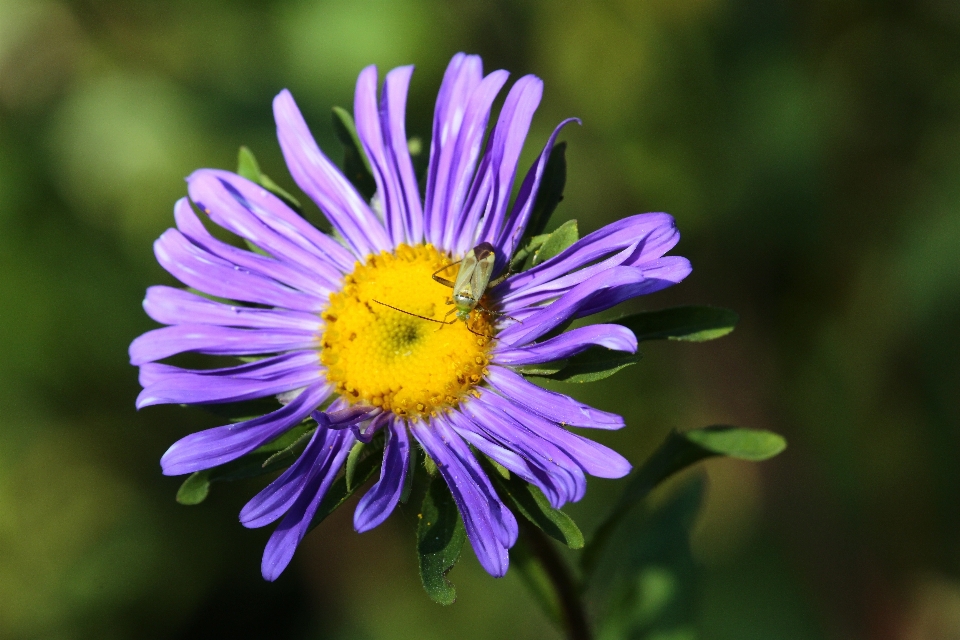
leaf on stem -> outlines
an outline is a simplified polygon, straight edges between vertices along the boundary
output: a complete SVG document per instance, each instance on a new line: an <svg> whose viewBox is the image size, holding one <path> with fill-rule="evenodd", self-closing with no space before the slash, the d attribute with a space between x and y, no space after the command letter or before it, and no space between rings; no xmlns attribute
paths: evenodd
<svg viewBox="0 0 960 640"><path fill-rule="evenodd" d="M637 363L641 357L640 353L627 353L608 349L601 347L591 347L590 349L564 360L537 366L542 373L523 370L524 375L532 375L557 381L571 383L584 383L602 380L613 375L622 369ZM550 372L551 368L555 368L554 372Z"/></svg>
<svg viewBox="0 0 960 640"><path fill-rule="evenodd" d="M566 513L552 507L540 489L512 474L494 469L488 460L483 459L482 461L499 492L515 509L519 513L549 536L573 549L581 549L584 544L584 537L577 525Z"/></svg>
<svg viewBox="0 0 960 640"><path fill-rule="evenodd" d="M210 486L213 482L238 480L274 472L286 466L288 460L297 456L304 450L315 428L305 421L276 439L237 459L222 465L194 473L186 478L177 493L177 502L186 505L196 505L201 503L209 496Z"/></svg>
<svg viewBox="0 0 960 640"><path fill-rule="evenodd" d="M177 502L184 505L194 505L199 504L205 500L209 493L210 485L209 470L204 470L190 474L181 485L176 495Z"/></svg>
<svg viewBox="0 0 960 640"><path fill-rule="evenodd" d="M627 327L633 331L639 341L664 339L700 342L711 340L724 336L733 331L739 319L738 314L731 310L717 307L703 306L681 306L655 311L638 313L612 321Z"/></svg>
<svg viewBox="0 0 960 640"><path fill-rule="evenodd" d="M432 477L422 504L417 533L418 541L417 546L421 579L425 590L431 599L439 604L449 605L456 601L456 592L454 586L446 577L458 560L466 538L466 532L456 505L444 480L440 477Z"/></svg>
<svg viewBox="0 0 960 640"><path fill-rule="evenodd" d="M260 185L281 199L289 206L299 213L303 212L302 207L298 200L288 192L278 185L271 179L261 171L258 163L251 150L245 146L241 146L238 155L238 164L237 173L241 176Z"/></svg>
<svg viewBox="0 0 960 640"><path fill-rule="evenodd" d="M607 518L603 521L586 547L582 559L582 565L586 573L592 571L614 529L632 507L640 502L659 484L676 473L704 459L720 455L753 461L766 460L785 450L786 442L781 436L767 431L717 425L684 432L671 431L667 438L648 460L633 472L619 500Z"/></svg>

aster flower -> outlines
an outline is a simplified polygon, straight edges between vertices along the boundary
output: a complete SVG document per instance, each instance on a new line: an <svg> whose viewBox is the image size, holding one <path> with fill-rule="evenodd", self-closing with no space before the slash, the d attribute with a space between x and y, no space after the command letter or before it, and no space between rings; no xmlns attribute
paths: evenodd
<svg viewBox="0 0 960 640"><path fill-rule="evenodd" d="M439 271L453 279L457 262L483 242L491 244L495 257L493 274L504 273L526 230L554 142L568 119L556 127L510 203L520 152L542 93L542 80L525 75L510 88L493 130L486 136L492 104L508 79L505 70L483 75L480 58L458 53L449 64L438 94L423 199L408 149L404 118L412 66L389 71L378 101L376 67L363 69L357 83L354 107L357 134L377 187L369 202L317 146L289 91L280 92L273 104L280 146L295 182L324 212L335 232L325 235L265 187L226 171L202 169L188 177L188 196L175 205L176 228L167 230L155 243L156 259L180 282L210 297L168 286L149 287L144 304L148 316L167 326L142 335L130 345L131 362L141 368L138 407L167 403L214 404L277 396L280 407L257 417L188 435L169 448L160 461L165 475L180 475L224 465L268 444L310 419L317 425L298 459L244 507L239 520L249 528L280 521L267 544L262 563L263 577L272 581L284 570L353 447L383 432L384 448L379 478L360 500L353 516L360 533L381 524L399 503L418 446L435 462L456 503L477 558L490 575L503 576L518 532L517 520L498 495L477 458L483 455L542 491L554 508L584 496L587 476L622 478L632 467L621 455L570 429L621 429L623 418L530 383L518 372L525 366L568 358L595 346L634 353L638 340L620 324L596 324L560 332L567 323L681 281L691 270L686 258L664 255L679 239L672 217L660 213L633 215L585 236L555 256L490 287L467 319L443 326L425 319L444 321L451 290L430 277ZM241 365L193 371L157 362L183 352L246 357ZM260 249L248 252L213 237L202 224L197 212Z"/></svg>

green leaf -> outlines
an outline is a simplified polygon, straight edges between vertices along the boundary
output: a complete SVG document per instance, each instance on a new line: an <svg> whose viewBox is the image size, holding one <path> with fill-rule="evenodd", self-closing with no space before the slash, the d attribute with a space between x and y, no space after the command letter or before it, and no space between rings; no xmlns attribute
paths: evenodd
<svg viewBox="0 0 960 640"><path fill-rule="evenodd" d="M662 310L635 314L613 321L630 329L636 336L638 341L664 339L700 342L719 338L732 332L739 319L739 315L728 309L706 306L682 306Z"/></svg>
<svg viewBox="0 0 960 640"><path fill-rule="evenodd" d="M176 495L177 502L184 505L195 505L199 504L205 500L209 493L210 485L209 470L204 470L193 473L187 477L180 487Z"/></svg>
<svg viewBox="0 0 960 640"><path fill-rule="evenodd" d="M565 158L566 142L561 142L554 145L542 176L540 185L525 233L529 236L535 236L542 234L547 225L552 214L563 197L566 178L566 162Z"/></svg>
<svg viewBox="0 0 960 640"><path fill-rule="evenodd" d="M370 163L364 151L358 136L353 118L350 113L340 107L334 107L332 117L335 132L344 149L343 171L345 175L368 202L375 193L377 188Z"/></svg>
<svg viewBox="0 0 960 640"><path fill-rule="evenodd" d="M535 266L559 254L574 243L579 239L577 220L568 220L548 236L539 249L533 254L532 258L528 259L530 266Z"/></svg>
<svg viewBox="0 0 960 640"><path fill-rule="evenodd" d="M584 551L582 562L585 572L590 573L612 532L632 507L642 501L659 484L676 473L704 459L720 455L755 461L768 459L784 450L786 443L782 437L767 431L745 429L719 425L683 432L671 431L657 450L637 469L631 474L629 481L616 505L598 528Z"/></svg>
<svg viewBox="0 0 960 640"><path fill-rule="evenodd" d="M417 534L418 538L417 547L421 579L425 590L431 599L442 605L452 604L456 598L455 588L446 577L458 560L466 538L466 532L455 503L445 482L441 477L434 477L430 483L422 504Z"/></svg>
<svg viewBox="0 0 960 640"><path fill-rule="evenodd" d="M252 400L229 403L197 405L188 406L197 406L210 413L231 422L240 422L264 415L280 408L279 402L273 396Z"/></svg>
<svg viewBox="0 0 960 640"><path fill-rule="evenodd" d="M520 248L516 251L511 259L509 269L510 273L518 273L533 265L528 263L532 261L532 257L540 248L551 234L543 234L531 237L521 243Z"/></svg>
<svg viewBox="0 0 960 640"><path fill-rule="evenodd" d="M689 431L682 434L687 440L714 454L750 461L762 461L774 457L786 449L786 440L778 434L769 431L746 429L729 426L718 425Z"/></svg>
<svg viewBox="0 0 960 640"><path fill-rule="evenodd" d="M345 477L346 488L351 491L355 489L356 485L355 481L356 477L356 468L366 445L364 442L357 442L351 449L346 462L345 469Z"/></svg>
<svg viewBox="0 0 960 640"><path fill-rule="evenodd" d="M347 500L355 491L366 483L381 464L384 440L381 432L373 441L363 448L364 454L355 464L353 475L353 484L348 488L346 475L341 476L333 482L320 504L312 520L308 530L311 530L317 526Z"/></svg>
<svg viewBox="0 0 960 640"><path fill-rule="evenodd" d="M572 549L581 549L584 544L583 535L573 520L562 511L552 507L540 489L513 475L506 476L494 470L488 474L502 495L518 512L548 535Z"/></svg>
<svg viewBox="0 0 960 640"><path fill-rule="evenodd" d="M549 371L549 367L559 367L554 373L524 373L561 382L576 383L582 383L593 382L610 377L622 369L637 363L641 356L638 352L633 354L610 350L602 347L593 347L568 359L538 366Z"/></svg>
<svg viewBox="0 0 960 640"><path fill-rule="evenodd" d="M400 504L407 504L413 491L414 482L422 453L421 447L413 447L408 458L408 467L401 493L399 500Z"/></svg>
<svg viewBox="0 0 960 640"><path fill-rule="evenodd" d="M238 155L238 164L237 173L248 180L259 184L261 173L259 165L252 151L247 146L241 146Z"/></svg>
<svg viewBox="0 0 960 640"><path fill-rule="evenodd" d="M692 639L696 637L694 620L696 616L699 571L690 551L689 534L702 502L704 482L702 477L685 484L655 510L636 510L621 526L612 540L603 562L589 583L592 599L600 605L598 638Z"/></svg>
<svg viewBox="0 0 960 640"><path fill-rule="evenodd" d="M546 363L516 366L514 370L523 375L528 376L549 377L556 374L569 364L569 359L562 359Z"/></svg>
<svg viewBox="0 0 960 640"><path fill-rule="evenodd" d="M563 617L560 601L553 583L542 563L530 550L521 536L515 545L509 550L510 562L510 571L516 571L524 582L550 620L559 627L562 623Z"/></svg>
<svg viewBox="0 0 960 640"><path fill-rule="evenodd" d="M238 166L237 173L247 179L260 185L284 201L289 206L298 212L302 214L302 207L298 200L288 192L278 185L264 173L260 169L258 162L250 149L245 146L241 146L238 155Z"/></svg>
<svg viewBox="0 0 960 640"><path fill-rule="evenodd" d="M256 454L277 452L282 451L297 443L306 435L312 434L316 427L312 420L309 419L302 422L295 427L287 431L275 439L259 447L252 452Z"/></svg>
<svg viewBox="0 0 960 640"><path fill-rule="evenodd" d="M268 449L261 451L262 447L253 453L269 453L271 449L276 451L262 462L261 467L264 468L276 469L284 462L289 459L300 455L306 447L316 429L310 428L306 424L302 424L297 429L293 430L281 438L264 446L269 447ZM292 439L298 433L300 433L299 437ZM282 446L279 450L273 448L278 446ZM301 428L306 429L301 432ZM282 445L288 443L286 447Z"/></svg>

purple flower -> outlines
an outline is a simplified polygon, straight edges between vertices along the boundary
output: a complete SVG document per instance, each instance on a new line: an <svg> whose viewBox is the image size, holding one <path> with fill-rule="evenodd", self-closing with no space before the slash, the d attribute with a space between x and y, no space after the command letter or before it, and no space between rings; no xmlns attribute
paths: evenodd
<svg viewBox="0 0 960 640"><path fill-rule="evenodd" d="M164 285L149 288L143 305L151 318L167 326L139 336L130 347L131 362L141 368L138 407L167 403L223 403L277 396L281 406L267 415L189 435L172 445L160 461L166 475L185 474L227 463L275 439L312 416L317 426L299 459L244 507L239 520L250 528L280 522L266 546L261 571L271 581L284 570L354 444L383 429L385 441L381 476L358 503L353 522L360 533L381 524L398 504L416 445L432 458L452 493L479 561L492 576L504 575L518 526L477 461L475 450L541 490L555 508L584 496L586 474L615 479L628 473L631 465L619 454L567 428L619 429L623 419L527 382L515 368L570 357L594 345L634 353L638 341L628 329L616 324L594 324L544 338L563 324L679 282L691 271L686 258L663 255L679 241L673 218L661 213L633 215L582 238L556 256L491 287L468 321L446 321L451 290L430 277L456 278L455 262L484 241L495 247L495 273L503 272L525 231L551 149L565 121L554 130L509 207L520 152L542 92L541 79L525 75L512 86L483 150L492 104L508 78L503 70L483 76L480 57L457 54L449 64L437 98L424 198L420 192L408 148L403 119L412 66L389 71L378 101L376 67L363 69L357 83L354 110L357 131L376 181L377 193L368 203L316 144L290 93L284 90L273 100L279 140L293 179L326 215L335 230L332 236L318 231L268 190L233 173L203 168L188 177L188 196L175 205L176 228L167 230L154 244L158 262L181 282L220 301ZM190 370L156 362L182 352L248 357L244 364L218 369ZM193 206L217 224L262 250L245 251L216 239L203 226Z"/></svg>

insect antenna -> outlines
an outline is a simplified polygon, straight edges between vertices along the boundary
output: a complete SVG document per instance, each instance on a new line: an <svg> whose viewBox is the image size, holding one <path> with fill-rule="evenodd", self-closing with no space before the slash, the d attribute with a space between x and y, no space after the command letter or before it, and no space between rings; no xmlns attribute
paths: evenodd
<svg viewBox="0 0 960 640"><path fill-rule="evenodd" d="M435 318L430 318L401 309L375 299L372 301L381 305L402 313L425 320L445 325L453 324L457 320L455 319L448 322L434 319Z"/></svg>
<svg viewBox="0 0 960 640"><path fill-rule="evenodd" d="M458 318L448 321L443 321L430 318L401 309L375 299L371 299L375 302L381 305L402 313L425 320L437 323L443 325L450 325L456 322ZM492 339L493 336L481 333L474 330L465 323L465 328L473 334L483 338Z"/></svg>

